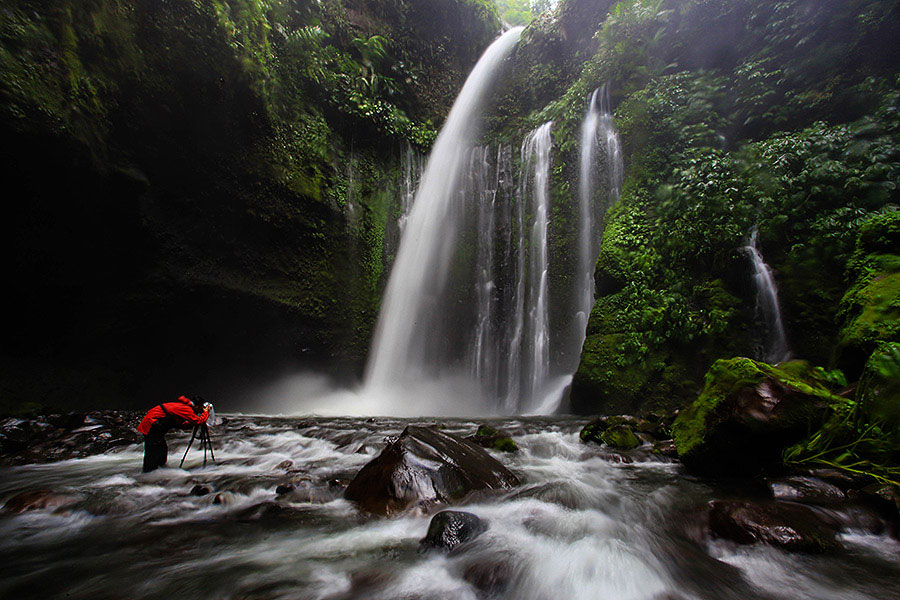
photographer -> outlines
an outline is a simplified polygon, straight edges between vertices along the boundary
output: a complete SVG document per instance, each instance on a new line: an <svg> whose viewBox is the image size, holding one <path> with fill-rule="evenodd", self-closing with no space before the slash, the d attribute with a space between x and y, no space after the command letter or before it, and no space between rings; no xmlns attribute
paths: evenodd
<svg viewBox="0 0 900 600"><path fill-rule="evenodd" d="M166 464L168 448L165 439L165 434L172 428L190 429L196 426L205 424L209 418L211 405L198 397L196 403L186 396L180 396L176 401L164 403L150 409L141 422L137 429L144 437L144 451L143 472L146 473Z"/></svg>

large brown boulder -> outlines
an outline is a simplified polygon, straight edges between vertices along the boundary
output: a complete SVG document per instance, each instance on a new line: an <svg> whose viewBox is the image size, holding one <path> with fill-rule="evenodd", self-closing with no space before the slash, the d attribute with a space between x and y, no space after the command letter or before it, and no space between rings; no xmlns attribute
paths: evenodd
<svg viewBox="0 0 900 600"><path fill-rule="evenodd" d="M354 502L365 512L385 516L398 513L412 506L429 506L441 503L449 503L477 490L507 489L520 484L517 477L481 447L462 438L431 428L408 426L396 440L391 440L381 453L361 469L347 487L344 497Z"/></svg>

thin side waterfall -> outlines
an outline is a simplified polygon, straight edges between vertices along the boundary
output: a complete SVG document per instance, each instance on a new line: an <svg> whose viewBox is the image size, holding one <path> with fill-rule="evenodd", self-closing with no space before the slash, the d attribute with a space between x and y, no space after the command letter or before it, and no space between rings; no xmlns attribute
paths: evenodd
<svg viewBox="0 0 900 600"><path fill-rule="evenodd" d="M791 355L785 330L782 319L775 281L771 268L764 261L758 246L758 231L755 226L751 231L747 245L741 249L750 257L753 269L753 279L756 290L756 310L757 314L765 324L766 332L766 340L758 358L770 363L777 363L789 359Z"/></svg>
<svg viewBox="0 0 900 600"><path fill-rule="evenodd" d="M606 213L619 199L624 175L624 168L619 137L615 127L609 100L608 85L603 85L592 93L581 129L580 144L579 199L579 215L580 219L578 257L578 270L576 275L574 336L571 371L576 370L581 348L584 342L588 320L595 298L594 273L603 234L602 222ZM605 193L599 200L596 196L598 189Z"/></svg>
<svg viewBox="0 0 900 600"><path fill-rule="evenodd" d="M407 383L442 375L444 364L437 359L453 353L443 345L443 332L451 325L440 301L449 286L451 261L457 250L459 233L465 213L455 201L479 127L483 107L503 62L518 41L522 30L520 26L505 32L483 54L466 81L433 147L406 223L397 256L385 291L366 374L365 387L369 391L394 389Z"/></svg>
<svg viewBox="0 0 900 600"><path fill-rule="evenodd" d="M423 169L422 161L423 163L422 155L418 152L413 150L412 146L408 144L405 152L402 158L401 167L403 174L403 181L401 182L400 197L400 213L397 223L400 234L402 234L409 217L410 212L414 201L416 189Z"/></svg>
<svg viewBox="0 0 900 600"><path fill-rule="evenodd" d="M530 200L530 211L534 216L529 242L528 301L529 308L527 334L526 358L522 366L527 368L523 373L523 379L526 386L525 405L533 409L535 400L540 400L549 375L550 365L550 343L548 289L548 241L550 153L552 142L551 134L552 122L546 122L527 136L522 146L522 162L524 166L524 173L521 182L520 205Z"/></svg>

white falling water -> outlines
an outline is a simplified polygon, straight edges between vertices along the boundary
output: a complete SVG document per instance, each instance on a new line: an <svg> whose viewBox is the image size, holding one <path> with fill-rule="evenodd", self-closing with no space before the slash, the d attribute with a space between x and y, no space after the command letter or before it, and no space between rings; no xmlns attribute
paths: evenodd
<svg viewBox="0 0 900 600"><path fill-rule="evenodd" d="M434 338L441 338L440 299L446 290L452 258L457 249L457 241L462 214L454 200L479 128L481 112L502 63L518 41L522 30L520 26L505 32L484 53L469 76L452 108L431 152L406 223L398 252L384 296L366 374L365 387L369 392L394 389L435 375L429 361L441 351Z"/></svg>
<svg viewBox="0 0 900 600"><path fill-rule="evenodd" d="M414 201L416 189L419 181L423 166L423 162L422 155L418 152L413 150L412 146L408 144L402 159L401 167L403 174L403 181L401 182L400 197L400 213L397 223L401 236L409 217L410 212Z"/></svg>
<svg viewBox="0 0 900 600"><path fill-rule="evenodd" d="M599 254L603 231L600 225L607 210L619 200L624 174L624 168L619 137L615 127L609 103L608 87L604 85L592 93L585 118L582 124L580 144L579 198L580 218L579 241L579 267L576 280L577 316L575 320L576 336L579 340L578 349L583 343L588 320L594 301L594 269ZM599 206L595 198L595 190L598 177L598 153L604 167L601 171L606 196Z"/></svg>
<svg viewBox="0 0 900 600"><path fill-rule="evenodd" d="M537 408L533 403L544 394L550 368L550 336L548 290L548 243L550 152L552 144L551 132L552 122L546 122L527 136L522 147L522 161L525 173L521 181L521 203L531 199L530 211L534 216L529 243L528 300L529 311L525 352L526 358L523 363L526 388L523 400L530 410Z"/></svg>
<svg viewBox="0 0 900 600"><path fill-rule="evenodd" d="M756 309L758 316L762 318L766 328L766 342L759 358L770 363L777 363L789 359L791 355L781 314L774 277L771 269L764 261L758 246L758 231L755 226L751 231L748 244L742 248L750 258L753 268L753 279L756 290Z"/></svg>

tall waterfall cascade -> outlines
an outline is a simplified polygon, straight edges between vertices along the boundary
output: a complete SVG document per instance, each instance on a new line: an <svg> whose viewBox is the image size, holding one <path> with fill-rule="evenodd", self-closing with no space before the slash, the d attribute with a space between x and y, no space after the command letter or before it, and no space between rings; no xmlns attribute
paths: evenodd
<svg viewBox="0 0 900 600"><path fill-rule="evenodd" d="M577 365L593 298L593 272L599 250L598 227L607 208L618 199L622 178L621 154L605 91L597 89L590 100L581 136L581 177L576 213L579 238L565 249L577 253L576 290L553 294L554 272L550 250L553 246L551 212L552 121L544 123L524 136L516 156L512 145L477 146L482 111L503 62L517 41L522 29L512 29L490 45L468 78L427 160L416 189L414 158L408 155L403 165L407 174L398 223L402 236L383 300L362 394L422 403L421 414L546 414L557 410ZM554 315L556 310L568 313L564 319ZM404 403L407 412L418 412Z"/></svg>
<svg viewBox="0 0 900 600"><path fill-rule="evenodd" d="M756 292L756 309L757 315L765 325L765 340L763 346L760 350L758 358L770 363L777 363L789 359L791 354L782 318L774 276L772 270L764 261L758 245L758 231L755 226L751 231L748 242L742 249L747 254L751 261L753 271L752 276Z"/></svg>
<svg viewBox="0 0 900 600"><path fill-rule="evenodd" d="M365 391L379 392L408 386L417 382L445 375L455 349L447 346L452 319L443 302L451 282L451 262L458 248L457 241L465 216L461 206L455 201L478 133L482 110L504 60L519 40L523 28L519 27L507 31L488 47L470 74L452 108L430 154L406 222L398 251L384 295L365 378Z"/></svg>

